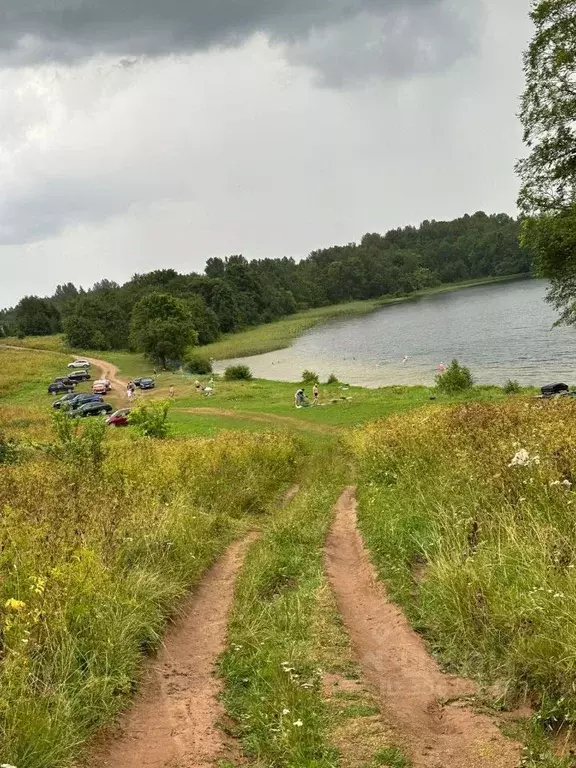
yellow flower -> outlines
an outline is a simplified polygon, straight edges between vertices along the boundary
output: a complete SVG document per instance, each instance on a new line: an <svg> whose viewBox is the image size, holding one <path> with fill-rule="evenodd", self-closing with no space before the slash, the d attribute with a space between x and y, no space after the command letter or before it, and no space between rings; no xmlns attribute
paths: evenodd
<svg viewBox="0 0 576 768"><path fill-rule="evenodd" d="M25 602L11 598L5 602L5 608L12 611L17 612L22 611L26 606Z"/></svg>

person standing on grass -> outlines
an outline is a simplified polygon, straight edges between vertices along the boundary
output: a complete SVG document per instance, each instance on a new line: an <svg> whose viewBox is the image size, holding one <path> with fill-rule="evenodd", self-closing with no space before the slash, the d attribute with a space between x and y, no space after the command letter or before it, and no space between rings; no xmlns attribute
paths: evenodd
<svg viewBox="0 0 576 768"><path fill-rule="evenodd" d="M303 403L304 403L305 393L304 389L300 388L295 394L295 406L298 408L302 407Z"/></svg>
<svg viewBox="0 0 576 768"><path fill-rule="evenodd" d="M169 392L170 399L175 397L175 389L173 385L170 385Z"/></svg>
<svg viewBox="0 0 576 768"><path fill-rule="evenodd" d="M319 404L319 394L320 396L318 383L317 381L314 385L313 390L314 404L317 405Z"/></svg>

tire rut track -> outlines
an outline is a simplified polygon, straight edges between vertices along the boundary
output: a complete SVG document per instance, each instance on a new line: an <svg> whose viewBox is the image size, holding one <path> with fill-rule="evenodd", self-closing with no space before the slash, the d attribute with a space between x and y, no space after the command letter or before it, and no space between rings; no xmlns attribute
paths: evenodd
<svg viewBox="0 0 576 768"><path fill-rule="evenodd" d="M336 507L336 516L325 548L325 568L335 593L341 614L367 681L377 692L386 718L398 734L398 740L412 759L415 768L513 768L520 763L521 745L505 738L489 717L474 713L461 699L474 692L474 685L469 681L443 674L427 651L421 638L409 625L407 619L397 606L388 601L384 586L378 579L364 546L356 524L356 505L354 489L349 487L342 495Z"/></svg>

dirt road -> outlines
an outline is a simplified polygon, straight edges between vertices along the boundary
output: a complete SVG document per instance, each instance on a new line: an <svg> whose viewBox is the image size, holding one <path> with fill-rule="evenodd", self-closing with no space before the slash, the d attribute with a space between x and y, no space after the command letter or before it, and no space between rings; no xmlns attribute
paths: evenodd
<svg viewBox="0 0 576 768"><path fill-rule="evenodd" d="M119 393L125 391L128 379L120 379L118 376L118 368L109 362L103 360L87 357L83 359L87 359L92 365L100 369L101 373L101 378L107 379L111 382L113 389L117 390Z"/></svg>
<svg viewBox="0 0 576 768"><path fill-rule="evenodd" d="M120 725L120 735L101 746L86 765L90 768L213 768L220 761L235 759L236 746L233 740L228 740L216 724L225 713L218 699L221 689L220 681L214 676L214 666L225 647L228 614L232 603L236 577L248 548L256 536L250 535L240 542L234 543L209 571L183 611L182 618L166 636L163 648L149 666L141 693Z"/></svg>
<svg viewBox="0 0 576 768"><path fill-rule="evenodd" d="M353 489L346 489L337 504L335 520L326 545L325 558L326 570L336 595L340 611L367 681L375 690L381 702L385 716L398 735L398 741L410 756L415 768L515 768L520 761L521 745L506 739L488 717L474 713L461 699L475 689L470 682L443 674L427 651L421 638L412 630L400 609L388 601L386 593L371 564L356 525L356 504Z"/></svg>

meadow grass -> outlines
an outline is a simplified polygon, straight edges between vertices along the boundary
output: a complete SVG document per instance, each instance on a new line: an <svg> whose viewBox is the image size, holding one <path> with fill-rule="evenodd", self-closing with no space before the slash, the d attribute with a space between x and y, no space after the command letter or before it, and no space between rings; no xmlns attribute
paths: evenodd
<svg viewBox="0 0 576 768"><path fill-rule="evenodd" d="M127 704L136 682L143 655L158 646L167 618L175 611L180 600L231 539L263 519L269 506L293 478L299 464L297 444L287 435L225 433L214 439L166 441L126 438L121 451L102 442L103 424L95 420L78 425L63 417L58 422L59 438L18 456L15 463L3 464L0 473L0 606L1 651L0 666L0 759L19 768L62 768L76 759L86 738Z"/></svg>
<svg viewBox="0 0 576 768"><path fill-rule="evenodd" d="M537 401L520 397L498 404L469 403L455 408L428 409L368 425L349 436L349 446L358 468L360 526L381 576L386 580L392 597L400 603L448 668L474 676L487 685L497 683L504 705L525 698L537 708L537 720L549 728L576 723L576 560L574 542L576 537L575 494L576 434L573 427L576 411L575 400Z"/></svg>

